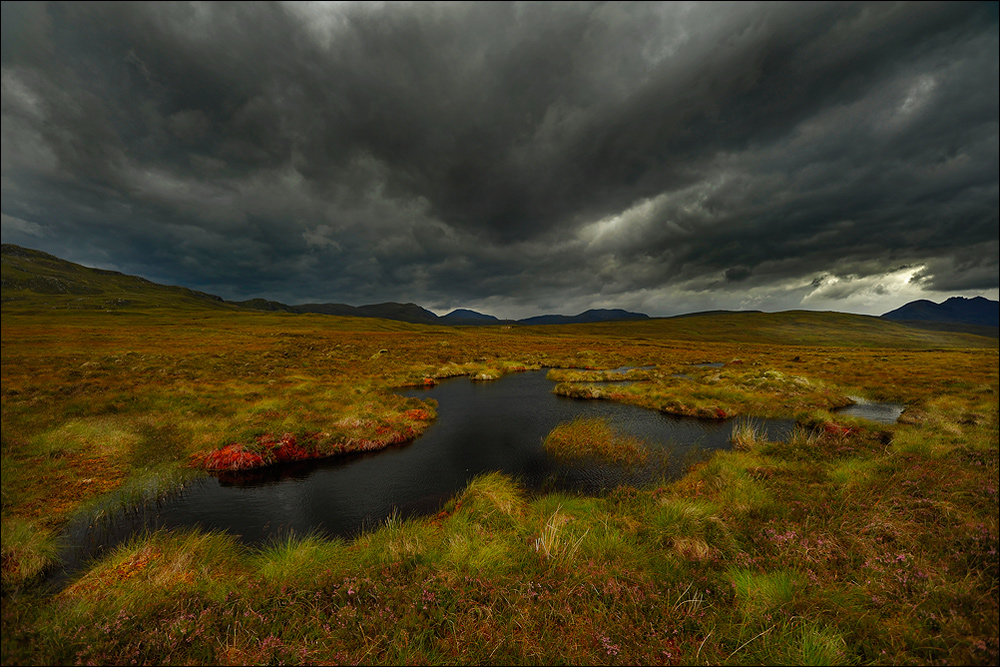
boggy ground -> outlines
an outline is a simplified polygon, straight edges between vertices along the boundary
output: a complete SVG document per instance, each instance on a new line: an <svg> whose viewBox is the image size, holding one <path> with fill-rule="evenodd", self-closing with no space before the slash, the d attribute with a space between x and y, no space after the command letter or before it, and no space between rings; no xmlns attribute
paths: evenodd
<svg viewBox="0 0 1000 667"><path fill-rule="evenodd" d="M812 315L752 316L736 327L730 317L566 327L452 329L318 316L152 312L4 315L2 337L3 663L499 662L660 663L994 663L997 657L997 351L995 343L845 320ZM139 502L180 484L206 454L234 444L255 451L319 440L342 446L433 418L433 403L398 397L391 389L461 373L484 379L522 368L605 369L653 365L631 373L634 385L607 385L596 375L554 377L571 389L678 413L798 416L803 426L788 443L761 442L748 428L735 451L717 454L678 482L591 498L559 493L532 497L500 475L481 476L436 516L389 524L350 543L301 535L260 550L246 549L224 535L188 532L153 535L122 547L56 594L32 584L53 554L53 536L68 516ZM903 423L886 427L833 418L827 411L850 395L907 403ZM721 369L692 367L700 362L727 362ZM832 421L848 429L814 429Z"/></svg>

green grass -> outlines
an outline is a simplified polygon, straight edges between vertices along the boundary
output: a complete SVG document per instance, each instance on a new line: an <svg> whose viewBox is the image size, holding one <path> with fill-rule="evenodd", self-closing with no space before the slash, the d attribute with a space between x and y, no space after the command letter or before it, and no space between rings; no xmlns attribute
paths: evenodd
<svg viewBox="0 0 1000 667"><path fill-rule="evenodd" d="M39 528L30 522L14 517L3 519L2 528L3 541L2 546L2 585L5 592L31 582L57 562L58 545L52 534Z"/></svg>

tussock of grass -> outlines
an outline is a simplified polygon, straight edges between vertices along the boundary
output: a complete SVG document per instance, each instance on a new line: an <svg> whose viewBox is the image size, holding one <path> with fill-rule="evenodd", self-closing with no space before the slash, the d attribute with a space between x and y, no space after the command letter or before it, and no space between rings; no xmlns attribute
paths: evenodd
<svg viewBox="0 0 1000 667"><path fill-rule="evenodd" d="M16 518L4 518L2 525L2 584L5 592L29 582L39 576L50 566L55 564L58 551L58 546L53 535L30 522Z"/></svg>
<svg viewBox="0 0 1000 667"><path fill-rule="evenodd" d="M565 527L575 519L571 516L563 513L557 508L547 519L539 535L533 542L534 550L544 559L551 560L564 565L573 562L575 556L588 531L577 537Z"/></svg>
<svg viewBox="0 0 1000 667"><path fill-rule="evenodd" d="M781 608L791 604L800 585L798 578L794 573L785 571L762 573L744 569L734 569L728 574L735 590L738 607L745 617L754 619L769 613L778 612Z"/></svg>
<svg viewBox="0 0 1000 667"><path fill-rule="evenodd" d="M687 560L700 561L707 559L714 553L727 553L733 546L731 531L724 520L719 507L715 503L704 501L695 501L684 498L663 498L649 515L648 524L649 529L658 543L671 547L677 556Z"/></svg>
<svg viewBox="0 0 1000 667"><path fill-rule="evenodd" d="M119 608L141 612L147 610L158 601L172 598L179 593L199 592L210 597L224 596L227 590L245 574L245 550L233 536L222 533L191 530L174 533L159 532L134 538L114 549L112 553L61 593L63 597L79 600L82 611L87 609L91 600L106 601Z"/></svg>
<svg viewBox="0 0 1000 667"><path fill-rule="evenodd" d="M504 575L516 570L515 552L509 541L480 533L476 531L454 530L449 533L441 558L446 567L465 574L485 574L493 576Z"/></svg>
<svg viewBox="0 0 1000 667"><path fill-rule="evenodd" d="M345 546L340 540L325 538L314 533L303 537L288 535L263 547L252 556L252 563L264 579L286 585L302 585L314 580L319 572L338 571L345 571L351 563Z"/></svg>
<svg viewBox="0 0 1000 667"><path fill-rule="evenodd" d="M798 421L793 429L789 442L793 447L804 447L808 448L817 444L819 440L819 431L804 426L802 422Z"/></svg>
<svg viewBox="0 0 1000 667"><path fill-rule="evenodd" d="M857 661L850 659L847 650L847 645L842 635L835 630L831 628L816 624L802 625L799 630L801 650L798 656L791 656L792 660L788 662L796 662L800 664L820 666L850 664Z"/></svg>
<svg viewBox="0 0 1000 667"><path fill-rule="evenodd" d="M740 419L733 428L731 439L733 446L738 450L751 450L761 443L766 442L766 430L756 421L752 419Z"/></svg>
<svg viewBox="0 0 1000 667"><path fill-rule="evenodd" d="M605 420L593 418L577 418L570 422L558 425L549 433L544 442L545 451L554 458L567 460L591 458L598 458L622 464L634 465L647 462L651 456L648 446L636 438L615 433Z"/></svg>
<svg viewBox="0 0 1000 667"><path fill-rule="evenodd" d="M489 473L475 478L467 487L459 500L464 514L474 521L486 527L501 527L513 525L525 511L527 506L523 490L509 478L499 473Z"/></svg>
<svg viewBox="0 0 1000 667"><path fill-rule="evenodd" d="M877 474L878 463L867 459L851 458L838 463L831 467L828 473L831 481L842 488L842 493L849 493L853 488L864 486L872 480Z"/></svg>
<svg viewBox="0 0 1000 667"><path fill-rule="evenodd" d="M398 515L392 515L383 524L358 538L359 546L369 553L374 562L387 564L394 563L419 563L426 557L428 545L427 537L429 529L423 522L417 519L402 520Z"/></svg>

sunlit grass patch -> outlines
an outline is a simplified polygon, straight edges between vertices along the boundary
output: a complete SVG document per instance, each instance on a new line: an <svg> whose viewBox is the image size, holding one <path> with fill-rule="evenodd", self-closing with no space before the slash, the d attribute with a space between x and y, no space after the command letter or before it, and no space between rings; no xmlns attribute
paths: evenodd
<svg viewBox="0 0 1000 667"><path fill-rule="evenodd" d="M695 472L695 476L703 482L720 504L729 511L745 514L753 513L757 519L765 519L777 506L766 481L755 476L751 471L760 467L762 461L756 453L725 451L719 452L707 463Z"/></svg>
<svg viewBox="0 0 1000 667"><path fill-rule="evenodd" d="M722 514L720 506L710 501L679 498L663 497L646 518L648 529L656 542L672 548L676 555L687 560L699 561L707 559L715 551L729 551L733 545L731 531Z"/></svg>
<svg viewBox="0 0 1000 667"><path fill-rule="evenodd" d="M62 596L80 601L79 611L85 613L93 601L110 600L117 606L136 612L161 599L169 598L178 592L198 590L211 596L223 596L246 571L244 547L230 534L189 530L171 533L159 532L144 536L137 536L117 547L80 578L62 592Z"/></svg>
<svg viewBox="0 0 1000 667"><path fill-rule="evenodd" d="M442 547L441 558L445 566L462 572L493 576L509 573L516 570L520 561L511 543L497 535L487 535L475 530L452 530L447 532Z"/></svg>
<svg viewBox="0 0 1000 667"><path fill-rule="evenodd" d="M461 516L486 528L501 530L509 529L516 525L526 510L527 505L523 489L507 476L497 472L482 474L471 481L459 498Z"/></svg>
<svg viewBox="0 0 1000 667"><path fill-rule="evenodd" d="M405 563L414 564L423 561L432 542L437 541L437 529L416 518L405 520L400 518L397 514L392 514L385 522L362 535L355 541L355 545L372 563Z"/></svg>
<svg viewBox="0 0 1000 667"><path fill-rule="evenodd" d="M857 662L848 654L846 642L841 634L833 628L815 624L806 624L799 629L800 645L800 652L798 656L790 655L791 662L796 662L795 657L800 658L800 664L821 666L851 664Z"/></svg>
<svg viewBox="0 0 1000 667"><path fill-rule="evenodd" d="M761 443L766 441L766 430L757 420L742 418L734 425L731 437L731 441L734 447L739 450L751 450Z"/></svg>
<svg viewBox="0 0 1000 667"><path fill-rule="evenodd" d="M330 576L330 572L342 571L352 564L346 544L341 540L322 537L317 534L301 536L290 534L282 538L278 538L263 546L250 558L250 562L265 579L288 585L303 585L316 580L318 575Z"/></svg>
<svg viewBox="0 0 1000 667"><path fill-rule="evenodd" d="M41 574L50 566L55 564L58 551L58 545L53 535L28 521L13 517L2 519L2 584L5 592L12 588L27 583Z"/></svg>
<svg viewBox="0 0 1000 667"><path fill-rule="evenodd" d="M98 456L112 456L127 452L137 445L141 437L136 427L127 419L119 417L97 417L80 420L69 420L58 427L38 436L32 443L34 449L42 455L59 456L83 450Z"/></svg>
<svg viewBox="0 0 1000 667"><path fill-rule="evenodd" d="M649 554L642 544L640 535L645 527L634 519L620 517L610 512L604 512L574 526L576 533L586 530L586 536L580 545L578 559L600 563L612 563L625 567L642 567L648 562Z"/></svg>
<svg viewBox="0 0 1000 667"><path fill-rule="evenodd" d="M848 493L855 487L865 485L875 478L879 466L879 462L869 459L850 458L836 463L829 470L828 474L831 480L842 489L842 493Z"/></svg>
<svg viewBox="0 0 1000 667"><path fill-rule="evenodd" d="M735 639L740 643L728 655L724 662L734 664L840 665L858 663L857 658L848 652L845 638L834 627L814 622L804 622L798 618L790 621L770 622L747 624Z"/></svg>
<svg viewBox="0 0 1000 667"><path fill-rule="evenodd" d="M777 611L792 602L800 589L801 585L800 576L793 572L783 571L764 573L746 569L733 569L728 572L728 577L734 587L738 606L745 617L754 618Z"/></svg>
<svg viewBox="0 0 1000 667"><path fill-rule="evenodd" d="M571 422L558 425L547 436L544 442L545 451L554 458L568 460L591 458L598 458L622 464L639 464L648 461L650 457L649 447L639 439L615 433L604 419L578 417Z"/></svg>

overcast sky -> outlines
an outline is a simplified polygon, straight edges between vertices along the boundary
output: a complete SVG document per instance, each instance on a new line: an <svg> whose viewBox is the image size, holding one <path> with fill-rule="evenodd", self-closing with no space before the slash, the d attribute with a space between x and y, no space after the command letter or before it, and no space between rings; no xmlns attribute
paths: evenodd
<svg viewBox="0 0 1000 667"><path fill-rule="evenodd" d="M880 314L919 297L938 301L953 295L999 297L1000 55L997 4L444 4L72 4L2 5L2 239L72 260L239 299L261 296L291 303L413 301L442 314L461 306L507 318L616 306L662 316L708 309L815 309Z"/></svg>

